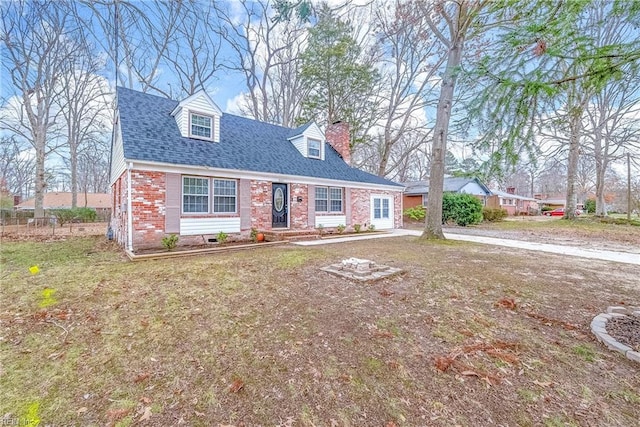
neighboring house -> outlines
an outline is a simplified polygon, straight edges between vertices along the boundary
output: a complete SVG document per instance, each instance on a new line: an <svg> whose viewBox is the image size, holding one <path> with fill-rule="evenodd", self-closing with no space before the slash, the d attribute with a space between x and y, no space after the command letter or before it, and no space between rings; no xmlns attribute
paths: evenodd
<svg viewBox="0 0 640 427"><path fill-rule="evenodd" d="M541 209L543 208L546 210L551 210L559 208L565 208L566 202L566 195L560 194L535 194L534 197L538 203ZM576 209L580 210L584 209L584 202L577 202Z"/></svg>
<svg viewBox="0 0 640 427"><path fill-rule="evenodd" d="M486 185L477 178L444 177L443 192L463 193L475 195L486 205L487 198L492 194ZM426 207L429 189L429 182L428 181L422 181L406 182L402 184L406 187L403 197L403 205L405 209L420 206Z"/></svg>
<svg viewBox="0 0 640 427"><path fill-rule="evenodd" d="M515 187L509 187L506 192L496 190L492 190L492 196L488 198L486 206L490 208L500 208L506 210L508 215L535 215L539 214L539 205L536 199L515 194Z"/></svg>
<svg viewBox="0 0 640 427"><path fill-rule="evenodd" d="M115 239L130 251L161 245L161 239L168 234L178 234L182 245L214 240L219 232L248 237L252 228L262 231L287 230L313 230L318 227L330 228L345 225L348 229L359 223L364 228L373 225L378 229L402 227L402 185L350 167L349 136L348 124L339 122L329 126L325 136L314 122L292 129L224 113L203 90L180 102L122 88L117 88L117 114L111 153L111 183L114 211L111 224Z"/></svg>
<svg viewBox="0 0 640 427"><path fill-rule="evenodd" d="M77 195L77 207L86 207L96 210L98 217L104 220L108 220L111 210L112 202L111 195L106 193L89 193L79 192ZM44 194L43 201L43 209L46 211L56 209L70 209L72 206L72 192L51 192ZM27 211L31 211L35 209L35 199L31 198L15 206L15 210Z"/></svg>

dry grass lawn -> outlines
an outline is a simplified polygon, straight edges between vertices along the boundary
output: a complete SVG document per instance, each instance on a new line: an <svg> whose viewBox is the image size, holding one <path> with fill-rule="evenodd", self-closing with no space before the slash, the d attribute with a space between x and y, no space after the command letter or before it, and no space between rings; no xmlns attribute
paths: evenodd
<svg viewBox="0 0 640 427"><path fill-rule="evenodd" d="M274 247L243 252L133 263L125 261L116 248L96 237L46 243L6 243L2 245L0 332L0 413L7 420L40 420L41 425L124 426L214 425L377 426L507 426L631 426L640 418L640 365L602 347L588 331L591 318L613 304L640 305L638 267L458 242L425 243L411 238L380 239L310 248ZM372 284L362 284L339 279L318 270L351 255L406 269L402 275ZM41 270L33 276L28 269L36 264Z"/></svg>

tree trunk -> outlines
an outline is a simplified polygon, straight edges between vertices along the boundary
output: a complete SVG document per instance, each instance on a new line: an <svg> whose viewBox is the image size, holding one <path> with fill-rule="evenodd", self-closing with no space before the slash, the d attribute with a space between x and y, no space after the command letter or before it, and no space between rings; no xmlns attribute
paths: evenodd
<svg viewBox="0 0 640 427"><path fill-rule="evenodd" d="M594 154L596 166L596 181L595 185L596 189L596 207L595 212L596 216L607 216L604 194L605 177L607 162L605 162L606 157L603 152L602 141L602 134L601 125L595 128L594 143Z"/></svg>
<svg viewBox="0 0 640 427"><path fill-rule="evenodd" d="M71 190L72 196L71 205L72 209L77 207L78 185L78 173L77 175L78 158L77 153L78 149L77 144L73 137L70 137L69 141L70 157L70 164L71 186Z"/></svg>
<svg viewBox="0 0 640 427"><path fill-rule="evenodd" d="M580 138L582 130L582 106L573 106L570 111L569 116L570 124L569 122L570 131L569 148L567 174L567 192L564 216L565 219L574 219L577 203L576 186L580 148Z"/></svg>
<svg viewBox="0 0 640 427"><path fill-rule="evenodd" d="M44 217L44 212L43 203L46 186L45 171L45 146L46 144L44 132L38 130L34 138L36 154L36 169L34 187L34 218L40 218Z"/></svg>
<svg viewBox="0 0 640 427"><path fill-rule="evenodd" d="M452 40L448 55L446 68L441 85L441 91L438 103L432 148L430 169L428 197L425 228L421 238L430 239L444 239L442 228L442 213L443 187L445 168L445 160L447 149L447 139L456 79L456 69L460 65L464 38L459 36L457 40Z"/></svg>

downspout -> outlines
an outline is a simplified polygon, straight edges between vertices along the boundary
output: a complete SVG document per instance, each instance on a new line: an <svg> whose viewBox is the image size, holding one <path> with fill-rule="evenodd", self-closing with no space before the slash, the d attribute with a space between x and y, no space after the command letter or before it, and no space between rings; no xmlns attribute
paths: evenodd
<svg viewBox="0 0 640 427"><path fill-rule="evenodd" d="M129 162L127 168L127 182L128 186L127 209L127 218L128 224L127 231L128 229L127 243L127 247L128 251L133 252L133 226L132 203L132 192L131 171L133 166L133 162Z"/></svg>

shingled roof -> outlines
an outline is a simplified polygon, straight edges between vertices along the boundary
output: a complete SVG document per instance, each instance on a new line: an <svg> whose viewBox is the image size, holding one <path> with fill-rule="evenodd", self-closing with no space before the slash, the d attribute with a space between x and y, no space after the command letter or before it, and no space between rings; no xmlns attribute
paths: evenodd
<svg viewBox="0 0 640 427"><path fill-rule="evenodd" d="M226 113L220 117L220 143L182 137L176 122L171 113L179 103L176 101L119 87L117 93L124 152L124 157L128 160L148 161L173 164L291 175L402 187L401 185L380 177L365 172L347 165L330 145L326 144L325 161L303 157L288 139L292 133L292 129ZM299 134L302 127L295 130Z"/></svg>

